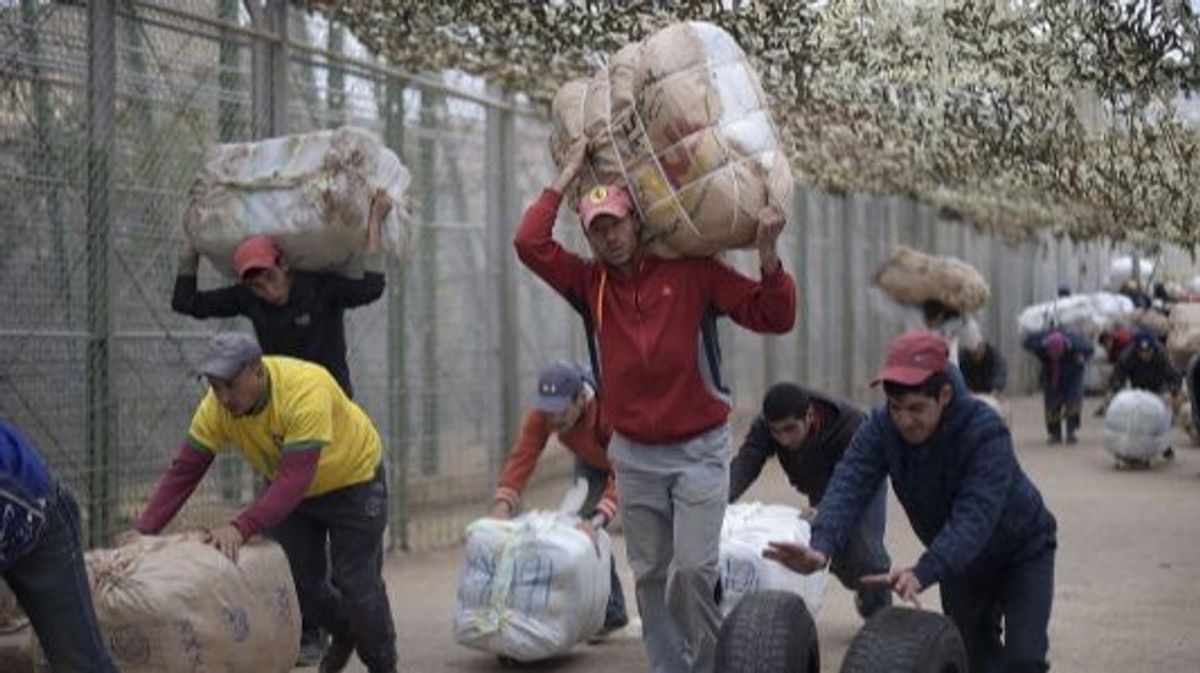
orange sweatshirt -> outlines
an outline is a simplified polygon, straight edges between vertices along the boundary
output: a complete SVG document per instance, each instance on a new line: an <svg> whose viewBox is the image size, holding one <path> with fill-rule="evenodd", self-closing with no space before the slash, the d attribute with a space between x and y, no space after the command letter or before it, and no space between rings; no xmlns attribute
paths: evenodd
<svg viewBox="0 0 1200 673"><path fill-rule="evenodd" d="M531 410L525 415L517 442L510 452L505 463L494 498L508 503L513 511L517 509L523 492L549 439L554 432L550 415L539 410ZM611 521L615 514L617 501L615 481L611 465L607 457L607 446L612 430L602 424L598 397L593 396L587 403L581 416L574 426L558 435L560 442L583 462L592 467L609 471L604 494L595 509Z"/></svg>

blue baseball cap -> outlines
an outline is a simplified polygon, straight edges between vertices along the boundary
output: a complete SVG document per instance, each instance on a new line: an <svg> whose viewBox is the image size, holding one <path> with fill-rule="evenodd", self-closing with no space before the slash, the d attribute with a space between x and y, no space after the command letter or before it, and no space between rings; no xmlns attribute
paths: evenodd
<svg viewBox="0 0 1200 673"><path fill-rule="evenodd" d="M533 405L539 410L549 413L556 414L561 413L583 388L583 375L580 369L571 363L559 361L551 364L544 368L539 375L537 396Z"/></svg>

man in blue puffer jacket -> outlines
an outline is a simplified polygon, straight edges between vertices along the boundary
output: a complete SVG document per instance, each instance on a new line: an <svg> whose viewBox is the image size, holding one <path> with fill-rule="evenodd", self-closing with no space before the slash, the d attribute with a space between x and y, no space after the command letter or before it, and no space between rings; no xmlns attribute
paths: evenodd
<svg viewBox="0 0 1200 673"><path fill-rule="evenodd" d="M948 365L948 346L932 333L912 332L893 340L877 383L882 383L888 401L860 428L835 471L813 527L811 546L772 542L764 554L799 572L809 573L825 567L849 537L860 514L885 477L889 477L914 530L926 549L914 566L862 578L864 586L888 585L904 599L915 602L920 591L940 582L943 611L956 623L965 641L972 673L1047 671L1048 629L1053 593L1057 524L1038 491L1017 463L1009 430L997 414L967 393L957 369Z"/></svg>
<svg viewBox="0 0 1200 673"><path fill-rule="evenodd" d="M69 491L56 483L32 444L11 424L0 420L0 574L9 585L30 621L54 673L116 673L116 669L106 649L95 617L81 544L78 505Z"/></svg>

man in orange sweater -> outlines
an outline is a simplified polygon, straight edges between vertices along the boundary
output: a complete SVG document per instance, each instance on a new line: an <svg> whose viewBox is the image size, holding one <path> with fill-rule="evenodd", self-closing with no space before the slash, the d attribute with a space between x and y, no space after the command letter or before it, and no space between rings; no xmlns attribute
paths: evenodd
<svg viewBox="0 0 1200 673"><path fill-rule="evenodd" d="M607 455L607 446L612 430L601 422L600 404L594 383L581 367L566 362L556 362L543 369L538 379L538 393L533 408L526 413L518 439L505 462L490 512L493 517L506 519L518 512L522 494L551 435L556 435L561 443L576 456L575 475L588 481L588 494L578 513L584 520L579 526L592 537L613 518L617 504L615 479ZM611 591L601 636L620 628L629 623L623 593L616 570L614 558L611 573Z"/></svg>

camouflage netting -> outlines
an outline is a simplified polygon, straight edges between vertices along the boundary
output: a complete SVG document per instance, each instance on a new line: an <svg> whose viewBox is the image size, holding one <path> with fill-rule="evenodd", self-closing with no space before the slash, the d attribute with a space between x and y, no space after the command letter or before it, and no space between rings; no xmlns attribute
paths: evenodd
<svg viewBox="0 0 1200 673"><path fill-rule="evenodd" d="M1189 0L859 0L744 2L589 2L529 3L517 1L432 3L414 0L308 0L304 3L348 25L365 45L410 72L455 69L484 76L501 86L547 104L562 82L591 73L605 55L672 22L691 19L713 21L733 34L756 64L791 154L798 181L836 192L875 191L909 195L937 205L944 214L1016 237L1046 228L1080 239L1127 240L1151 248L1166 242L1192 247L1200 241L1200 227L1194 222L1200 190L1200 134L1181 114L1200 80L1195 41L1200 28Z"/></svg>

